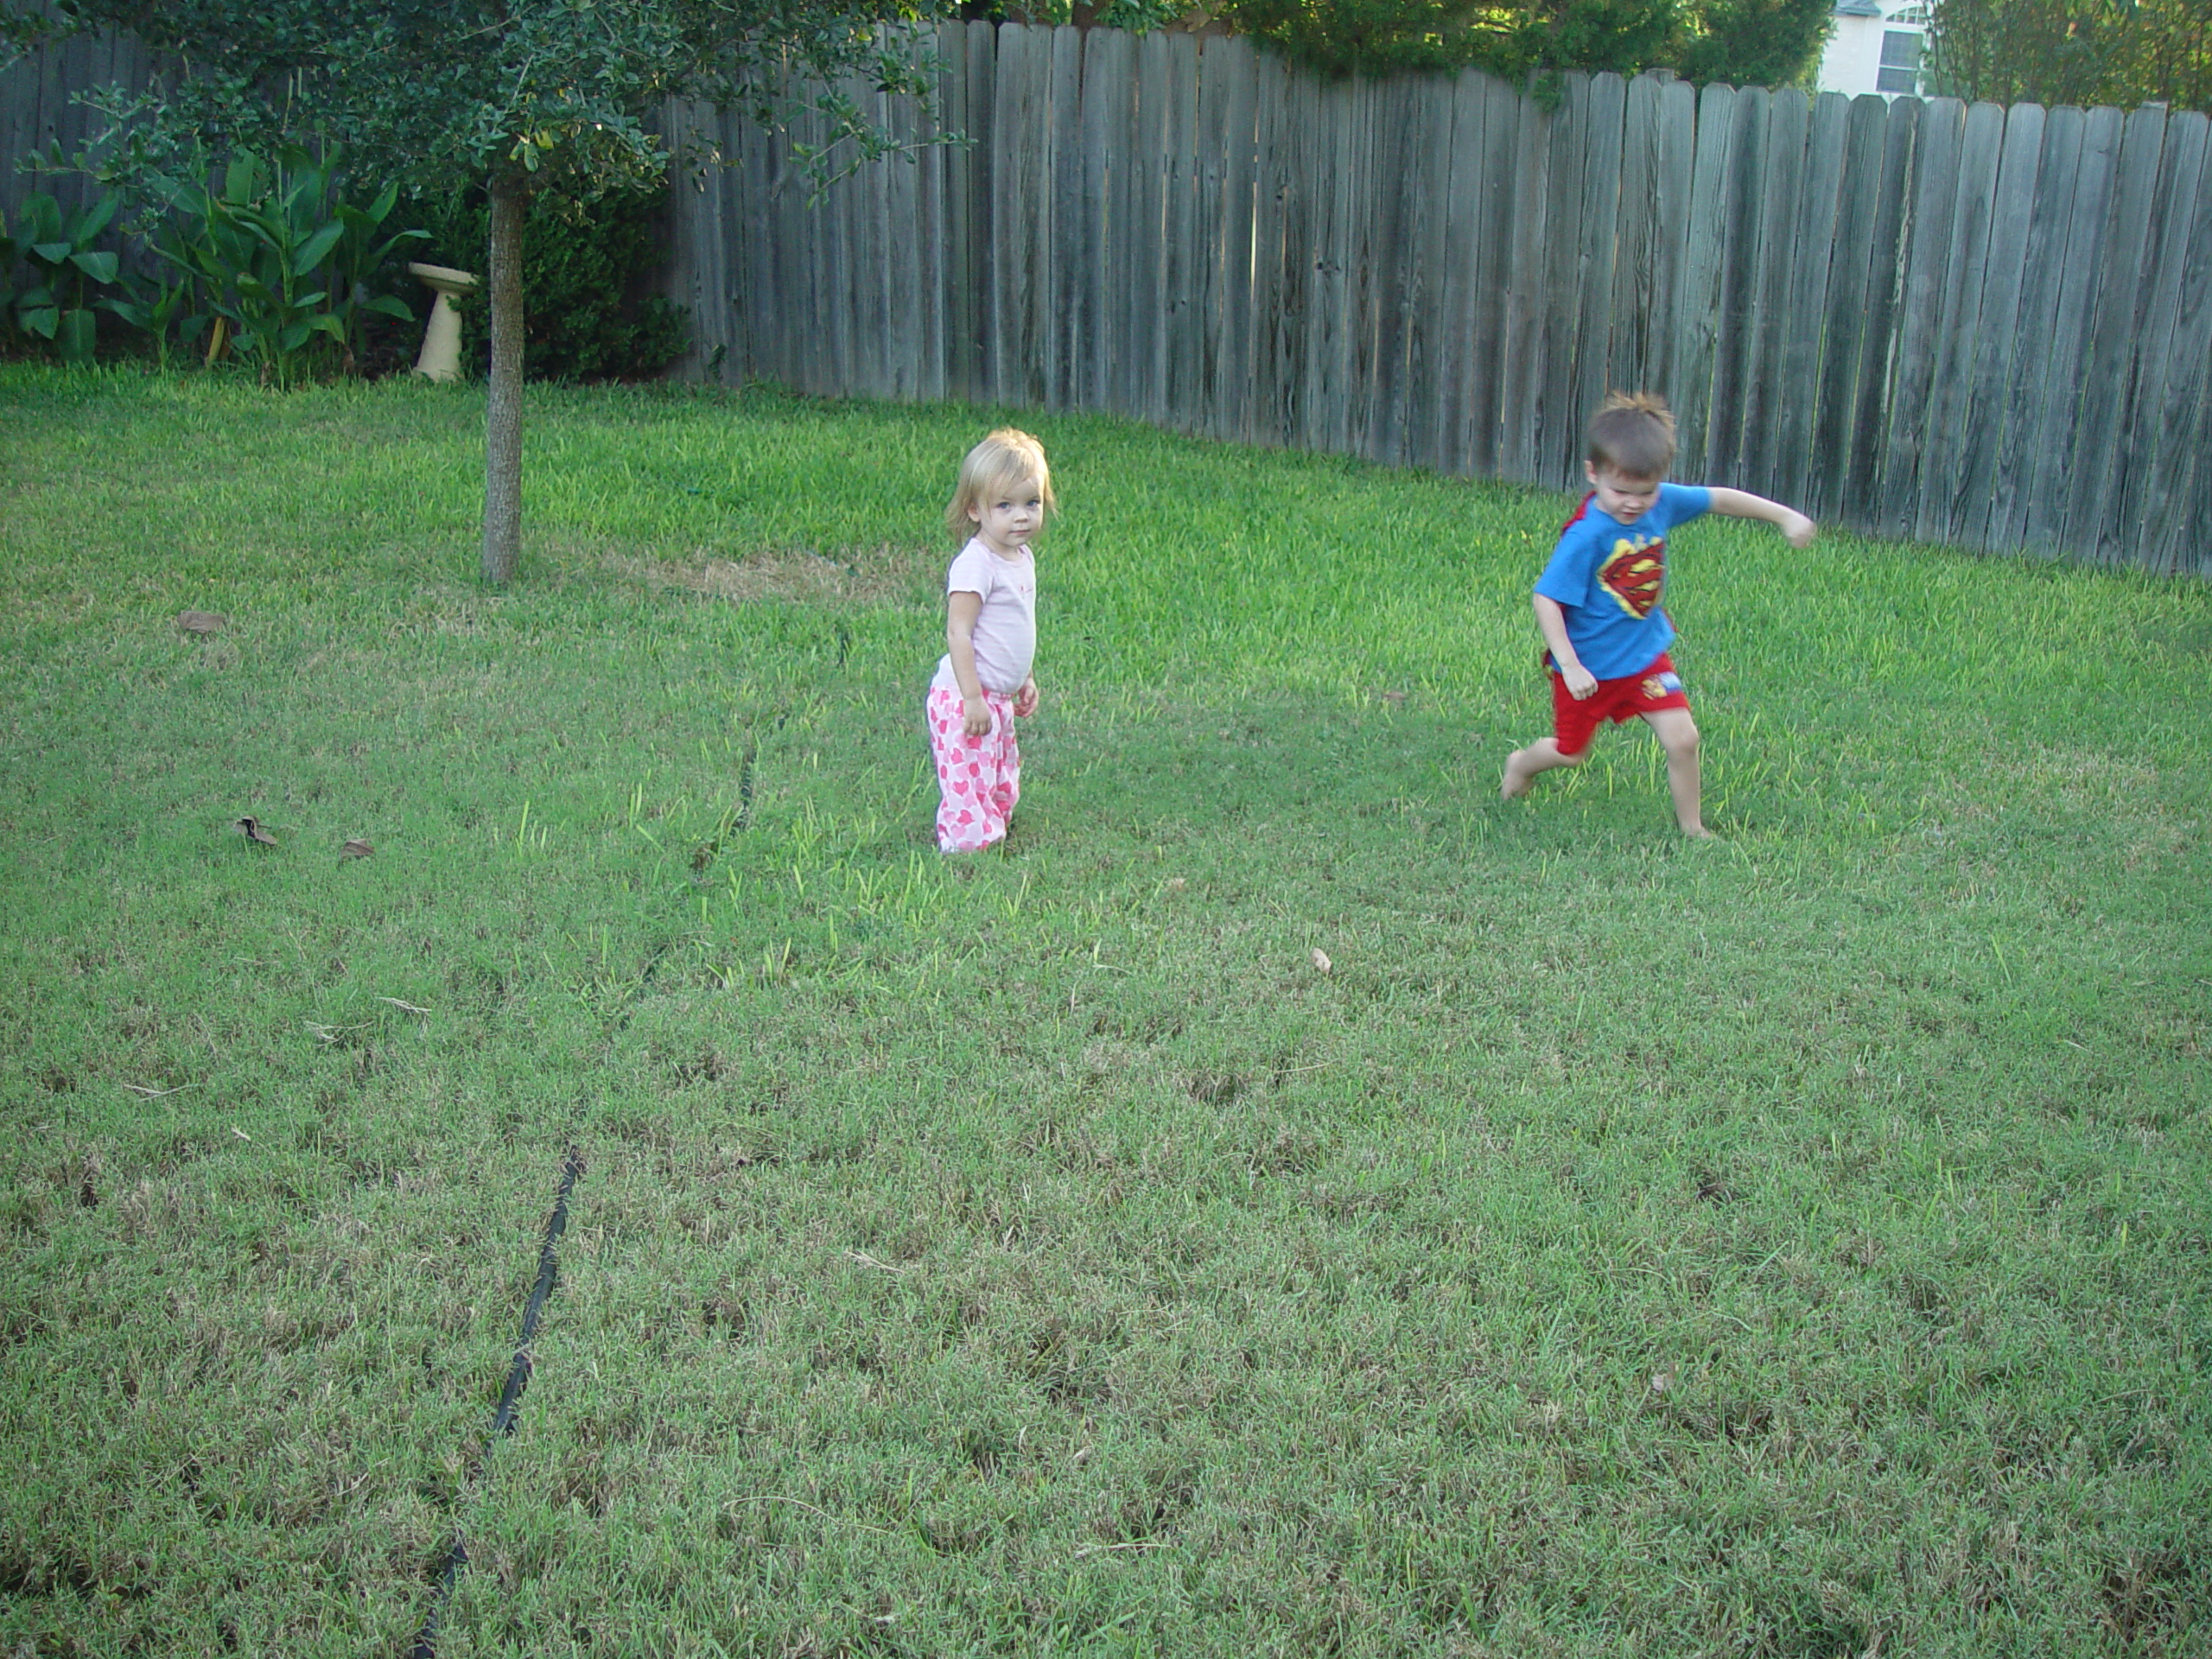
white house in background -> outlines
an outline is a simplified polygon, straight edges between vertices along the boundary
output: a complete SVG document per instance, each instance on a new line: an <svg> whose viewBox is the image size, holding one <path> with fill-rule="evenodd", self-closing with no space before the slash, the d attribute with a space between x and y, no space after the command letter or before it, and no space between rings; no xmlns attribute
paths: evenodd
<svg viewBox="0 0 2212 1659"><path fill-rule="evenodd" d="M1854 95L1871 92L1895 95L1920 92L1923 48L1930 13L1930 0L1840 0L1834 10L1834 29L1824 51L1817 78L1818 90Z"/></svg>

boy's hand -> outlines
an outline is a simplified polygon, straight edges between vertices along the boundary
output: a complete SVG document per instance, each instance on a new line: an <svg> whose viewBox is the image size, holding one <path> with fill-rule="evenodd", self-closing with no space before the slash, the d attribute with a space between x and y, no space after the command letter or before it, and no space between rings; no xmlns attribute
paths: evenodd
<svg viewBox="0 0 2212 1659"><path fill-rule="evenodd" d="M1015 694L1013 702L1013 711L1017 717L1027 718L1034 713L1039 701L1039 690L1033 677L1025 680Z"/></svg>
<svg viewBox="0 0 2212 1659"><path fill-rule="evenodd" d="M1791 510L1779 523L1778 526L1786 541L1794 548L1802 549L1810 545L1816 537L1815 522L1802 513Z"/></svg>
<svg viewBox="0 0 2212 1659"><path fill-rule="evenodd" d="M994 724L992 712L985 697L963 697L963 733L971 739L987 735Z"/></svg>
<svg viewBox="0 0 2212 1659"><path fill-rule="evenodd" d="M1578 662L1570 665L1561 664L1560 671L1564 683L1571 696L1578 701L1586 700L1592 695L1598 687L1598 679L1585 667Z"/></svg>

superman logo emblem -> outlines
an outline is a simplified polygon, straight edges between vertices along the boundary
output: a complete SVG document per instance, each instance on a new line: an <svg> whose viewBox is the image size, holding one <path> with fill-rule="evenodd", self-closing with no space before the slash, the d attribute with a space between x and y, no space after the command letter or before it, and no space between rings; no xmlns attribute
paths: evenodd
<svg viewBox="0 0 2212 1659"><path fill-rule="evenodd" d="M1664 540L1645 543L1639 538L1634 542L1625 539L1617 542L1613 551L1600 565L1598 574L1600 583L1628 613L1640 619L1649 616L1657 606L1663 583Z"/></svg>

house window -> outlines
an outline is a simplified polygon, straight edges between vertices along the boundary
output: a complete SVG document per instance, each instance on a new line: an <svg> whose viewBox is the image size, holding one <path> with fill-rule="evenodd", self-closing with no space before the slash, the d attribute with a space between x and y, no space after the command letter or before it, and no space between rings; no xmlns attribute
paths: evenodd
<svg viewBox="0 0 2212 1659"><path fill-rule="evenodd" d="M1923 37L1919 32L1885 29L1883 37L1875 90L1887 93L1911 93L1916 92Z"/></svg>

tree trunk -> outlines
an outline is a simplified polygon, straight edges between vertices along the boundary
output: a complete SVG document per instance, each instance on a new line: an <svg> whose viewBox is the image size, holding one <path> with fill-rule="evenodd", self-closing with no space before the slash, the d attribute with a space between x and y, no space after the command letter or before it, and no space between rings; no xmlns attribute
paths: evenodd
<svg viewBox="0 0 2212 1659"><path fill-rule="evenodd" d="M482 578L499 585L513 577L519 562L521 437L524 309L521 267L524 235L524 186L520 180L499 171L491 182L490 259L491 364L487 404Z"/></svg>

